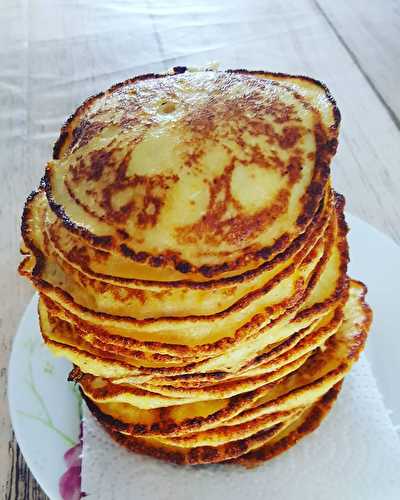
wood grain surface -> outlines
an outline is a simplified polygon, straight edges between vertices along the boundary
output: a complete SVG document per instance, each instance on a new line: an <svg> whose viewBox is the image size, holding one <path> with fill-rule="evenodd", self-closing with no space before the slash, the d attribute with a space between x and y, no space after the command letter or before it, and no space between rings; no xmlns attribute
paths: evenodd
<svg viewBox="0 0 400 500"><path fill-rule="evenodd" d="M175 65L203 65L213 61L220 61L221 67L259 69L310 75L326 82L337 100L342 116L340 147L333 165L334 186L346 196L348 209L400 242L400 91L400 5L394 1L326 0L275 1L255 0L149 0L145 1L35 0L3 0L0 4L0 215L1 233L0 250L1 290L0 313L0 437L0 497L12 500L46 498L30 474L16 445L9 421L6 396L7 366L12 339L22 312L33 292L29 285L17 276L19 236L19 221L25 197L38 183L60 127L65 119L84 98L124 79L140 73L165 70Z"/></svg>

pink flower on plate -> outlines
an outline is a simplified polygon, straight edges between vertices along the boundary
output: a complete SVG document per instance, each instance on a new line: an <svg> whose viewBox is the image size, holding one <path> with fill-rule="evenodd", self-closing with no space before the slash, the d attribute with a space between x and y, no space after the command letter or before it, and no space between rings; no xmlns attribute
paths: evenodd
<svg viewBox="0 0 400 500"><path fill-rule="evenodd" d="M67 470L61 477L59 481L59 489L61 497L65 500L78 500L87 495L81 492L81 468L82 446L82 433L81 431L79 442L65 453L64 458L67 466Z"/></svg>

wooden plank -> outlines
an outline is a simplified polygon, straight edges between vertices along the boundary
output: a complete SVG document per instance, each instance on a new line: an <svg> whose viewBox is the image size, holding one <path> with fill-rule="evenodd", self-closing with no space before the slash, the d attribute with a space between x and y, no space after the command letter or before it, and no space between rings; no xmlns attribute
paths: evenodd
<svg viewBox="0 0 400 500"><path fill-rule="evenodd" d="M384 43L376 37L369 41L371 45L367 72L361 55L357 51L358 65L350 51L365 43L365 34L360 28L340 31L331 10L325 9L328 2L255 0L191 1L150 0L146 2L86 2L54 0L36 0L28 3L8 0L2 3L0 26L0 36L2 73L0 79L0 144L1 150L0 221L4 237L0 245L1 293L6 299L0 303L1 340L0 351L0 385L3 396L0 402L0 431L10 444L0 450L0 475L1 499L44 498L27 472L10 430L5 399L6 369L12 337L23 309L32 292L29 286L17 277L15 270L18 262L19 220L24 198L38 181L62 122L84 98L116 82L138 73L163 70L177 64L201 65L217 59L223 67L242 67L307 74L326 81L337 99L343 117L340 147L333 168L336 187L347 196L349 209L400 241L400 171L397 166L400 155L400 131L379 94L393 110L397 110L380 82L371 78L396 65L396 50L388 51L384 64L378 56L384 45L398 42L391 27ZM380 6L383 11L392 9L391 4L384 2ZM349 4L359 7L361 2L352 0Z"/></svg>
<svg viewBox="0 0 400 500"><path fill-rule="evenodd" d="M399 91L400 71L400 3L395 0L370 0L366 2L362 0L339 0L334 2L327 0L316 0L316 4L331 26L340 41L345 47L354 62L363 74L386 109L388 113L400 129L400 95Z"/></svg>
<svg viewBox="0 0 400 500"><path fill-rule="evenodd" d="M48 498L43 492L28 468L13 435L13 439L9 444L9 449L11 465L11 469L5 486L5 494L4 498L8 500L47 500Z"/></svg>

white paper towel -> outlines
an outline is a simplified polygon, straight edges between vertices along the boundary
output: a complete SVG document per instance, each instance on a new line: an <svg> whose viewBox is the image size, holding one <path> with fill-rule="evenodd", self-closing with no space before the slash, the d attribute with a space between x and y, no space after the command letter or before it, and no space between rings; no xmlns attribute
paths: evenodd
<svg viewBox="0 0 400 500"><path fill-rule="evenodd" d="M400 441L382 400L367 360L362 358L345 381L342 391L330 414L317 430L287 452L255 469L249 470L234 466L179 467L131 453L115 444L97 423L85 406L84 417L82 480L82 490L91 498L98 500L236 500L246 498L250 500L264 499L295 500L321 499L328 500L400 500Z"/></svg>

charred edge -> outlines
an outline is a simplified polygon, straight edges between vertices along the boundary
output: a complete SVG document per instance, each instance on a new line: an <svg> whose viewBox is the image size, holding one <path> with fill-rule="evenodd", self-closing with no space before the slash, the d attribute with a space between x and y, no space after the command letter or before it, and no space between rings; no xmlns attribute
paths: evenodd
<svg viewBox="0 0 400 500"><path fill-rule="evenodd" d="M98 245L106 248L110 248L112 243L112 236L97 236L95 235L85 228L76 224L69 218L64 209L60 204L56 203L53 197L52 192L50 175L48 167L44 176L43 177L43 183L49 205L51 209L57 217L68 230L88 240L94 245Z"/></svg>
<svg viewBox="0 0 400 500"><path fill-rule="evenodd" d="M303 80L312 83L321 88L322 88L326 96L330 103L331 103L335 120L333 126L334 129L338 129L340 125L341 115L336 102L326 84L314 78L302 75L289 75L284 73L278 72L269 72L261 70L255 70L237 69L233 70L229 69L231 70L226 70L227 73L238 73L253 76L260 74L267 76L282 78L290 78Z"/></svg>
<svg viewBox="0 0 400 500"><path fill-rule="evenodd" d="M187 67L185 66L177 66L173 67L174 74L182 74L186 72L187 71Z"/></svg>
<svg viewBox="0 0 400 500"><path fill-rule="evenodd" d="M67 381L71 382L75 382L78 383L82 377L83 375L83 374L78 366L74 365L73 369L72 369L67 378Z"/></svg>
<svg viewBox="0 0 400 500"><path fill-rule="evenodd" d="M31 273L34 278L41 275L42 271L44 267L45 261L43 253L35 246L29 233L29 223L28 221L32 214L31 209L31 204L34 200L39 194L39 189L31 192L26 201L24 207L21 222L21 232L22 238L26 246L30 251L33 255L35 259L35 264ZM18 272L22 275L26 274L23 270L24 265L30 257L28 256L19 264L18 268Z"/></svg>

